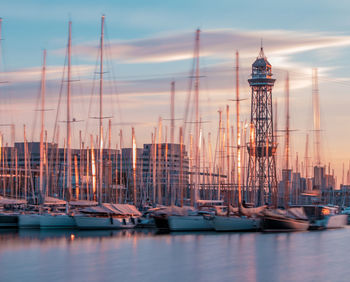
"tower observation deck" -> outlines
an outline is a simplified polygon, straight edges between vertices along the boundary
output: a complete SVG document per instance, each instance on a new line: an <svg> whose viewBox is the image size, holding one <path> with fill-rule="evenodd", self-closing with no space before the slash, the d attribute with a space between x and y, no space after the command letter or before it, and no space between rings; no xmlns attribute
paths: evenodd
<svg viewBox="0 0 350 282"><path fill-rule="evenodd" d="M247 148L249 156L247 191L246 196L247 201L260 205L267 203L274 205L277 203L277 190L276 167L276 153L277 145L274 134L273 121L272 98L272 91L275 81L272 77L272 68L264 54L262 46L259 55L252 65L252 72L251 77L248 81L251 88L251 113L250 136Z"/></svg>

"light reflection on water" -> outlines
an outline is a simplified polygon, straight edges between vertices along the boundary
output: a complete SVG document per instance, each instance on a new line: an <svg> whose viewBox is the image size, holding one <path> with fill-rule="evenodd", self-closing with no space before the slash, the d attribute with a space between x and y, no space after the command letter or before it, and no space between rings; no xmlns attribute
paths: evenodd
<svg viewBox="0 0 350 282"><path fill-rule="evenodd" d="M0 230L0 281L150 281L315 281L350 281L350 269L348 261L350 254L350 227L345 229L315 232L265 234L261 233L183 233L159 235L150 230L136 231L132 230L114 231L87 231L65 230L60 231L20 230Z"/></svg>

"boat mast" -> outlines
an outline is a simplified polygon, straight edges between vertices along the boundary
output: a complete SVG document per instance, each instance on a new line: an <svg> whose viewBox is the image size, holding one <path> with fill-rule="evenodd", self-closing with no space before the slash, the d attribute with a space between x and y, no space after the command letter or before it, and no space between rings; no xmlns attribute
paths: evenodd
<svg viewBox="0 0 350 282"><path fill-rule="evenodd" d="M99 166L99 195L98 200L100 205L102 202L102 190L103 180L102 182L103 174L103 126L102 122L103 114L103 57L104 27L104 23L105 17L106 16L102 15L101 20L101 28L100 49L100 91L99 112L99 147L100 151Z"/></svg>
<svg viewBox="0 0 350 282"><path fill-rule="evenodd" d="M183 204L184 193L183 180L183 129L181 126L179 130L179 134L180 152L180 188L180 205L182 208Z"/></svg>
<svg viewBox="0 0 350 282"><path fill-rule="evenodd" d="M27 126L23 125L24 143L24 198L27 199L27 189L28 183L27 185L28 170L27 151L27 146L26 131L26 127ZM1 150L1 141L0 143L0 152ZM1 157L1 152L0 155Z"/></svg>
<svg viewBox="0 0 350 282"><path fill-rule="evenodd" d="M226 190L228 206L231 205L231 196L232 198L231 191L231 186L230 167L230 147L229 140L230 142L229 135L229 105L226 105L226 146L225 144L226 150L223 151L226 153L226 177L226 184L227 182Z"/></svg>
<svg viewBox="0 0 350 282"><path fill-rule="evenodd" d="M289 130L290 124L289 103L289 75L287 72L286 83L286 123L285 150L285 192L285 207L287 210L289 203L289 193L290 189L289 170L289 155L290 147L289 149L290 137L290 128Z"/></svg>
<svg viewBox="0 0 350 282"><path fill-rule="evenodd" d="M43 145L44 137L44 118L45 98L45 82L46 62L46 50L43 50L43 64L42 69L41 90L41 123L40 144L40 161L39 178L40 176L39 185L39 198L40 203L43 203L43 198L44 196L43 192L44 182L43 184L44 179L43 174L44 166L44 147L43 149L44 143Z"/></svg>
<svg viewBox="0 0 350 282"><path fill-rule="evenodd" d="M111 194L112 189L111 184L112 186L112 168L111 151L111 135L112 125L112 121L113 120L109 119L108 124L108 198L107 196L108 202L112 202L111 197L112 199L112 192Z"/></svg>
<svg viewBox="0 0 350 282"><path fill-rule="evenodd" d="M133 177L133 203L136 207L137 203L137 193L136 178L137 160L137 151L135 135L135 130L133 126L132 129L132 159Z"/></svg>
<svg viewBox="0 0 350 282"><path fill-rule="evenodd" d="M221 174L222 166L221 168L222 162L222 139L221 135L222 127L222 111L220 110L218 110L219 116L219 131L218 129L219 134L218 138L219 152L218 171L218 178L217 176L218 184L217 199L220 200L221 196Z"/></svg>
<svg viewBox="0 0 350 282"><path fill-rule="evenodd" d="M162 155L161 157L162 149L162 119L163 118L159 117L158 128L158 142L157 146L158 148L157 152L158 158L156 159L157 169L156 175L157 183L157 188L158 204L161 205L163 204L163 199L161 181L161 161Z"/></svg>
<svg viewBox="0 0 350 282"><path fill-rule="evenodd" d="M196 65L195 86L195 112L196 116L195 131L195 176L194 197L194 204L196 207L198 198L199 173L199 138L200 134L199 117L199 59L200 37L200 29L197 29L196 34L196 47L195 51L196 61Z"/></svg>
<svg viewBox="0 0 350 282"><path fill-rule="evenodd" d="M122 149L123 145L123 133L121 129L119 134L120 140L120 158L119 175L119 180L120 188L119 195L119 199L118 203L122 203L123 201L123 193L122 189L123 181L123 153Z"/></svg>
<svg viewBox="0 0 350 282"><path fill-rule="evenodd" d="M241 147L240 128L240 109L239 82L239 54L237 50L236 53L236 120L237 124L236 125L237 131L236 135L237 141L237 162L238 192L238 206L240 206L242 201L241 196L241 150L240 145Z"/></svg>
<svg viewBox="0 0 350 282"><path fill-rule="evenodd" d="M67 122L67 127L66 125L67 133L66 131L67 137L67 149L66 153L67 155L66 159L67 163L67 187L68 193L67 197L68 201L71 200L72 192L72 185L71 180L72 182L71 167L71 119L70 114L71 92L71 27L72 23L73 22L69 21L69 26L68 47L68 68L67 89Z"/></svg>
<svg viewBox="0 0 350 282"><path fill-rule="evenodd" d="M171 168L170 181L171 205L175 204L176 193L175 188L173 184L173 179L172 175L174 172L174 141L175 121L175 81L172 81L171 84L171 110L170 108L171 114L171 134L170 138L171 146L170 155L171 153Z"/></svg>

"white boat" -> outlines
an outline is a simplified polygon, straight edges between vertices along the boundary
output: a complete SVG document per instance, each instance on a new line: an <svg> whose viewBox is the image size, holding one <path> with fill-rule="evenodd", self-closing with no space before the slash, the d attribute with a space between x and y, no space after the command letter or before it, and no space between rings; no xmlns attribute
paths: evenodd
<svg viewBox="0 0 350 282"><path fill-rule="evenodd" d="M141 216L141 213L137 210L135 206L124 204L109 204L105 203L100 206L95 206L86 208L81 210L81 214L74 216L74 219L78 228L81 229L99 230L108 229L120 229L131 228L135 227L136 223L135 218Z"/></svg>
<svg viewBox="0 0 350 282"><path fill-rule="evenodd" d="M346 207L341 213L347 215L347 224L350 224L350 207Z"/></svg>
<svg viewBox="0 0 350 282"><path fill-rule="evenodd" d="M328 229L342 228L346 226L347 224L348 216L343 214L336 214L338 215L333 215L325 216L324 219L318 220L315 222L317 226L320 226L321 228Z"/></svg>
<svg viewBox="0 0 350 282"><path fill-rule="evenodd" d="M214 230L214 226L212 220L210 220L204 217L203 214L199 213L196 215L190 215L180 216L174 215L168 216L168 220L169 230L172 231L207 231Z"/></svg>
<svg viewBox="0 0 350 282"><path fill-rule="evenodd" d="M251 218L244 216L215 216L213 219L213 225L215 230L218 231L256 231L260 229L261 218Z"/></svg>
<svg viewBox="0 0 350 282"><path fill-rule="evenodd" d="M74 218L77 228L81 229L90 230L116 229L120 229L133 228L135 225L135 221L133 221L133 218L129 217L106 216L87 215L75 215Z"/></svg>
<svg viewBox="0 0 350 282"><path fill-rule="evenodd" d="M305 205L303 207L310 221L310 229L329 229L342 228L346 226L348 221L348 214L340 214L338 206L320 205Z"/></svg>
<svg viewBox="0 0 350 282"><path fill-rule="evenodd" d="M18 227L21 228L40 228L40 218L41 216L42 215L30 213L32 214L27 213L29 214L20 214L18 217Z"/></svg>
<svg viewBox="0 0 350 282"><path fill-rule="evenodd" d="M261 220L262 212L267 208L264 206L253 208L248 208L241 206L235 208L229 205L230 213L228 216L227 211L223 212L218 209L216 212L216 216L212 218L215 230L218 231L258 231L261 227Z"/></svg>
<svg viewBox="0 0 350 282"><path fill-rule="evenodd" d="M50 214L45 214L40 216L40 228L43 229L67 228L67 229L76 227L76 224L73 216L67 214L61 213L63 214L57 214L54 213Z"/></svg>

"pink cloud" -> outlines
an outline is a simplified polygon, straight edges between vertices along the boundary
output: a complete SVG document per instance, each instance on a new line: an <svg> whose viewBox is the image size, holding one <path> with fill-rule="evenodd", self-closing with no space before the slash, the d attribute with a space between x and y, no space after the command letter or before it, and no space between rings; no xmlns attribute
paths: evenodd
<svg viewBox="0 0 350 282"><path fill-rule="evenodd" d="M263 39L265 48L270 55L284 55L291 54L324 48L337 47L350 45L350 37L346 36L281 30L261 30L253 31L222 29L206 30L201 32L201 56L207 56L223 58L233 57L235 50L240 50L242 57L249 57L256 56L257 54L261 39ZM142 39L118 41L112 41L108 50L112 58L131 63L138 63L165 62L189 59L193 57L194 32L185 32L181 33L168 34ZM96 58L98 46L94 44L82 44L74 47L77 53L84 56Z"/></svg>

